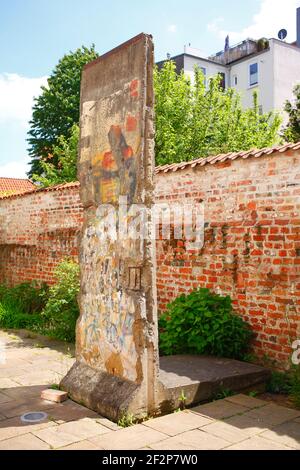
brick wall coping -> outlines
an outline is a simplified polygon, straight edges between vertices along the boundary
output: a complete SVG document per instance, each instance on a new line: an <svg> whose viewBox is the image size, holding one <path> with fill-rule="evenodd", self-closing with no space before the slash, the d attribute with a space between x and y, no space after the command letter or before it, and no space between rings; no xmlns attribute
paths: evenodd
<svg viewBox="0 0 300 470"><path fill-rule="evenodd" d="M248 151L232 152L225 154L221 154L204 158L200 158L186 162L177 163L164 165L156 167L155 172L156 174L161 173L173 172L187 168L194 168L197 166L201 167L210 164L222 163L228 160L234 160L240 158L247 159L251 157L257 158L263 156L270 155L276 153L283 153L289 151L296 151L300 149L300 141L294 144L290 143L280 146L268 147L261 149L253 149ZM79 187L80 183L76 181L43 188L34 189L18 194L14 194L3 196L0 195L0 200L5 199L13 199L23 197L34 193L56 191L75 188L75 187Z"/></svg>
<svg viewBox="0 0 300 470"><path fill-rule="evenodd" d="M228 160L234 160L238 158L246 159L250 157L254 157L257 158L262 156L269 155L279 152L279 153L283 153L290 150L295 151L300 149L300 142L294 144L290 143L280 146L271 147L260 149L254 149L246 151L234 152L229 153L225 154L220 154L215 156L211 156L204 158L200 158L186 162L177 163L164 165L156 167L155 174L162 173L173 172L187 168L193 168L197 166L203 166L207 164L214 164L227 161Z"/></svg>

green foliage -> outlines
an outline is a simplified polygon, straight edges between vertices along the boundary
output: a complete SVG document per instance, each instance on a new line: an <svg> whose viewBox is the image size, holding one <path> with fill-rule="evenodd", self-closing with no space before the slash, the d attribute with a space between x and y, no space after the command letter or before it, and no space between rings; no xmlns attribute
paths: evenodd
<svg viewBox="0 0 300 470"><path fill-rule="evenodd" d="M53 158L39 161L43 171L42 175L33 175L32 179L44 187L60 184L68 182L76 181L77 177L77 159L79 135L79 126L75 123L71 129L71 133L69 139L62 135L58 139L58 144L53 147ZM58 164L52 163L52 160L57 163Z"/></svg>
<svg viewBox="0 0 300 470"><path fill-rule="evenodd" d="M270 379L268 383L266 389L269 393L290 395L289 396L296 407L300 409L300 370L299 366L294 366L290 371L286 372L273 371Z"/></svg>
<svg viewBox="0 0 300 470"><path fill-rule="evenodd" d="M269 48L269 40L265 38L261 38L257 41L258 51L262 51Z"/></svg>
<svg viewBox="0 0 300 470"><path fill-rule="evenodd" d="M40 285L34 282L29 283L24 283L10 288L1 284L0 288L0 326L4 328L21 329L32 329L36 330L42 322L42 319L40 313L47 300L48 292L48 287L44 284Z"/></svg>
<svg viewBox="0 0 300 470"><path fill-rule="evenodd" d="M56 284L50 288L45 284L40 285L34 282L30 283L24 283L11 288L1 285L0 288L0 327L16 329L26 329L53 337L54 338L66 341L74 341L76 321L79 314L79 308L77 302L77 295L79 291L79 265L73 261L64 260L57 267L54 273L57 280ZM45 346L36 344L35 347L43 347Z"/></svg>
<svg viewBox="0 0 300 470"><path fill-rule="evenodd" d="M44 324L43 332L48 335L64 341L75 341L75 332L76 322L79 315L79 307L77 301L77 297L79 290L79 265L73 261L65 260L59 264L54 272L55 277L57 281L49 290L49 297L45 307L42 313Z"/></svg>
<svg viewBox="0 0 300 470"><path fill-rule="evenodd" d="M128 413L124 413L120 419L119 418L117 425L123 428L124 428L132 426L135 424L135 419L133 415Z"/></svg>
<svg viewBox="0 0 300 470"><path fill-rule="evenodd" d="M240 96L234 89L230 88L223 90L220 84L220 75L210 79L206 85L202 71L198 68L195 69L195 82L193 86L184 73L177 74L174 62L168 60L161 70L156 69L154 75L155 95L156 131L155 143L156 161L158 165L189 160L201 157L234 151L247 150L251 148L261 148L278 143L280 139L278 135L281 119L278 114L271 112L260 115L257 92L253 96L253 107L246 110L242 108Z"/></svg>
<svg viewBox="0 0 300 470"><path fill-rule="evenodd" d="M60 388L59 389L59 384L53 383L55 384L52 384L49 388L53 390L59 390Z"/></svg>
<svg viewBox="0 0 300 470"><path fill-rule="evenodd" d="M293 370L291 378L290 397L292 400L295 406L300 409L300 370L299 366Z"/></svg>
<svg viewBox="0 0 300 470"><path fill-rule="evenodd" d="M280 142L278 133L281 122L279 115L272 112L260 115L257 92L253 93L253 106L246 110L242 108L240 96L234 89L228 88L223 90L220 84L220 76L215 76L206 83L202 72L199 68L195 68L195 82L193 86L183 72L178 76L174 62L168 60L161 70L155 69L154 77L156 128L155 143L156 161L158 165L189 160L221 153L267 147ZM43 186L47 186L76 180L76 165L79 134L78 126L79 120L80 82L82 66L96 58L97 54L93 45L90 49L83 47L64 56L59 62L48 81L48 87L42 87L43 92L35 101L28 141L30 145L31 168L28 174Z"/></svg>
<svg viewBox="0 0 300 470"><path fill-rule="evenodd" d="M273 371L270 380L267 382L266 387L266 391L270 393L279 394L289 394L291 390L291 378L289 374L282 372L277 371Z"/></svg>
<svg viewBox="0 0 300 470"><path fill-rule="evenodd" d="M241 359L247 350L252 333L247 325L242 318L233 313L230 297L223 297L213 293L206 289L201 288L192 292L188 295L182 295L169 304L166 311L161 317L159 321L160 333L160 348L163 355L182 354L206 354Z"/></svg>
<svg viewBox="0 0 300 470"><path fill-rule="evenodd" d="M181 393L179 397L179 406L181 410L184 410L186 407L186 403L187 397L185 395L184 390L181 390Z"/></svg>
<svg viewBox="0 0 300 470"><path fill-rule="evenodd" d="M42 88L42 92L40 96L35 99L32 118L28 135L29 149L29 153L31 157L31 168L29 172L29 176L35 175L42 175L44 170L41 164L41 160L46 159L51 155L53 156L51 162L55 167L58 163L57 156L54 157L54 147L59 145L59 137L64 136L66 140L70 138L72 126L79 123L80 88L81 74L83 65L99 57L93 45L89 48L83 46L75 51L64 55L55 68L48 80L48 85Z"/></svg>
<svg viewBox="0 0 300 470"><path fill-rule="evenodd" d="M40 283L34 281L30 282L26 282L10 288L1 284L0 289L0 300L3 304L8 305L16 311L21 312L26 314L30 314L39 313L44 306L47 299L48 291L48 286L44 283Z"/></svg>
<svg viewBox="0 0 300 470"><path fill-rule="evenodd" d="M221 400L234 395L234 392L230 389L228 389L221 387L220 388L213 396L213 400Z"/></svg>
<svg viewBox="0 0 300 470"><path fill-rule="evenodd" d="M296 142L300 141L300 84L297 84L294 89L294 94L295 98L294 103L290 102L291 101L286 101L284 110L289 114L289 120L288 124L284 130L283 135L287 142Z"/></svg>
<svg viewBox="0 0 300 470"><path fill-rule="evenodd" d="M10 309L5 306L0 302L0 327L7 329L22 329L37 330L39 326L42 322L41 315L37 314L30 315L22 313L17 312Z"/></svg>

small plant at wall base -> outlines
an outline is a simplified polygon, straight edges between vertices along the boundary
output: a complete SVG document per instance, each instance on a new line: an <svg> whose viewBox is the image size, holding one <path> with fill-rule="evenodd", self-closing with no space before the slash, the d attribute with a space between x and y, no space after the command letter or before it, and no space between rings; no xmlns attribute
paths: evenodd
<svg viewBox="0 0 300 470"><path fill-rule="evenodd" d="M291 378L289 374L290 373L286 373L278 371L272 371L271 376L266 386L266 391L270 393L277 394L289 394L291 390Z"/></svg>
<svg viewBox="0 0 300 470"><path fill-rule="evenodd" d="M291 381L290 397L295 406L299 409L300 409L300 369L298 365L294 370L292 374Z"/></svg>
<svg viewBox="0 0 300 470"><path fill-rule="evenodd" d="M247 323L240 317L233 312L230 296L223 297L212 292L208 289L201 288L192 292L187 295L182 295L169 304L166 311L161 317L159 321L160 337L160 350L163 355L184 354L205 354L239 359L243 359L244 354L247 352L252 335L252 333Z"/></svg>
<svg viewBox="0 0 300 470"><path fill-rule="evenodd" d="M221 400L234 395L234 392L230 389L225 388L221 387L220 387L218 391L213 394L213 400Z"/></svg>
<svg viewBox="0 0 300 470"><path fill-rule="evenodd" d="M286 372L273 371L269 380L266 387L266 391L270 393L275 394L288 395L295 407L300 408L300 370L299 366L293 366L292 369Z"/></svg>
<svg viewBox="0 0 300 470"><path fill-rule="evenodd" d="M133 426L135 423L135 419L133 415L129 413L126 413L122 415L122 416L118 421L118 426L124 428Z"/></svg>

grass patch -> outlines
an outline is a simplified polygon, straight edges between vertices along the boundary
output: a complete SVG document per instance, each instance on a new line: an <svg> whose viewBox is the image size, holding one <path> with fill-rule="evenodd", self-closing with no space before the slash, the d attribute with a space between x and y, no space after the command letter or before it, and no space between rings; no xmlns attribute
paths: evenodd
<svg viewBox="0 0 300 470"><path fill-rule="evenodd" d="M44 284L40 284L33 282L29 283L24 283L10 288L1 284L0 288L0 327L8 329L27 329L29 330L38 331L43 322L41 315L41 311L45 307L47 299L48 287Z"/></svg>

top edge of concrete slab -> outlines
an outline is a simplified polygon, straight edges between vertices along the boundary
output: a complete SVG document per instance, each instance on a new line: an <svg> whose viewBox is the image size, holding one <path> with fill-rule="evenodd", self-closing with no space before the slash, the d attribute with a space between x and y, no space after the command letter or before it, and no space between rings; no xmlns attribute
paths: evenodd
<svg viewBox="0 0 300 470"><path fill-rule="evenodd" d="M210 383L221 381L230 378L238 379L247 376L257 376L267 377L269 373L268 370L260 366L232 359L207 356L187 355L179 355L175 356L168 356L160 357L160 379L165 387L170 388L211 382Z"/></svg>
<svg viewBox="0 0 300 470"><path fill-rule="evenodd" d="M165 390L166 401L162 404L161 409L163 413L167 412L182 405L181 398L183 391L185 398L184 405L189 406L198 404L213 399L223 388L235 392L240 392L253 389L259 389L264 388L265 384L269 377L270 372L262 367L252 364L230 359L206 356L177 355L179 356L168 356L160 358L160 368L159 379Z"/></svg>
<svg viewBox="0 0 300 470"><path fill-rule="evenodd" d="M143 33L141 33L136 36L116 47L92 61L86 64L83 68L83 70L85 70L101 62L101 61L127 47L131 46L143 38L153 39L153 36L149 34Z"/></svg>

